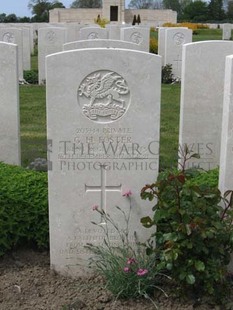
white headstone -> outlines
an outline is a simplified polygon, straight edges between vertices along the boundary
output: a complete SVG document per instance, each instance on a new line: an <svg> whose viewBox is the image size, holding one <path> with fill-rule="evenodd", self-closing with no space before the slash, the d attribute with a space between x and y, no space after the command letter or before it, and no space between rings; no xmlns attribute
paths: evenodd
<svg viewBox="0 0 233 310"><path fill-rule="evenodd" d="M164 64L171 64L172 66L172 72L175 78L181 78L181 74L182 52L182 48L184 44L191 43L192 41L192 30L183 28L166 28L165 31L165 51Z"/></svg>
<svg viewBox="0 0 233 310"><path fill-rule="evenodd" d="M181 84L181 97L180 120L180 125L179 142L181 146L188 144L189 148L200 155L201 159L193 159L189 161L188 167L198 166L206 170L219 166L222 119L224 81L225 63L225 57L233 53L233 42L228 41L204 41L185 45L183 51L183 68Z"/></svg>
<svg viewBox="0 0 233 310"><path fill-rule="evenodd" d="M104 236L101 229L91 224L91 220L101 224L99 214L92 211L92 206L97 205L109 213L122 230L122 218L114 206L120 206L126 213L129 208L129 201L121 195L128 190L132 190L132 209L130 225L130 239L133 243L133 233L135 229L140 240L144 240L151 234L150 230L143 228L140 222L140 217L150 214L150 207L147 202L140 200L140 190L146 183L155 182L158 171L158 164L160 113L161 57L148 53L119 49L81 49L55 54L47 57L47 106L48 140L51 148L48 154L52 169L49 172L49 199L51 264L52 268L62 273L74 276L86 274L86 269L79 264L87 265L90 254L85 247L86 243L101 244ZM110 236L116 246L119 239L114 229L111 229Z"/></svg>
<svg viewBox="0 0 233 310"><path fill-rule="evenodd" d="M15 28L11 28L3 27L5 28L0 28L0 41L4 41L2 42L17 44L18 46L18 70L18 76L19 80L23 80L23 37L22 30L20 29Z"/></svg>
<svg viewBox="0 0 233 310"><path fill-rule="evenodd" d="M80 39L80 30L82 26L80 24L74 23L70 23L66 25L66 42L71 42L76 41Z"/></svg>
<svg viewBox="0 0 233 310"><path fill-rule="evenodd" d="M219 188L222 194L222 195L228 190L233 190L233 55L226 57L225 74L224 94L222 126L221 145L220 159L219 174ZM233 255L232 257L231 263L229 266L229 270L233 273Z"/></svg>
<svg viewBox="0 0 233 310"><path fill-rule="evenodd" d="M98 27L85 27L80 29L80 40L86 40L103 39L108 39L108 33L107 29L102 28Z"/></svg>
<svg viewBox="0 0 233 310"><path fill-rule="evenodd" d="M0 42L0 91L1 95L0 106L1 110L0 117L0 161L11 164L20 165L21 161L20 140L20 134L19 107L19 90L17 61L18 61L17 49L17 45L13 44Z"/></svg>
<svg viewBox="0 0 233 310"><path fill-rule="evenodd" d="M74 49L91 48L99 48L103 47L108 48L120 48L124 49L141 50L141 46L134 43L129 42L125 41L117 40L112 40L106 39L108 40L95 39L97 40L86 40L73 42L67 43L63 45L63 50L65 51Z"/></svg>
<svg viewBox="0 0 233 310"><path fill-rule="evenodd" d="M222 27L222 39L225 40L230 40L231 38L232 24L226 23L227 24L223 24Z"/></svg>
<svg viewBox="0 0 233 310"><path fill-rule="evenodd" d="M30 70L31 68L31 45L30 34L30 30L31 29L23 27L25 28L22 28L23 34L23 69L26 70Z"/></svg>
<svg viewBox="0 0 233 310"><path fill-rule="evenodd" d="M47 55L62 51L63 49L63 45L66 41L65 42L66 36L66 32L65 28L53 27L47 27L45 28L40 28L38 31L38 58L39 78L39 82L40 84L44 84L46 78L45 75L45 58Z"/></svg>
<svg viewBox="0 0 233 310"><path fill-rule="evenodd" d="M142 50L146 52L149 52L150 42L150 30L149 28L135 27L127 27L125 28L121 28L121 40L126 41L128 41L139 45L140 47L141 45Z"/></svg>

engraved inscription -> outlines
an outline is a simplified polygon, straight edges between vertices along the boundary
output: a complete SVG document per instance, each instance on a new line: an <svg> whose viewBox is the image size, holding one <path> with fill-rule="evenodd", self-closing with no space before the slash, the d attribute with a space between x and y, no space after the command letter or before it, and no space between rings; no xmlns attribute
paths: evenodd
<svg viewBox="0 0 233 310"><path fill-rule="evenodd" d="M8 32L4 34L3 37L3 41L6 42L11 43L15 43L15 37L13 33L9 32Z"/></svg>
<svg viewBox="0 0 233 310"><path fill-rule="evenodd" d="M183 33L179 32L175 34L173 38L175 44L178 45L183 45L185 42L185 35Z"/></svg>
<svg viewBox="0 0 233 310"><path fill-rule="evenodd" d="M50 43L52 43L56 41L56 35L54 31L49 31L46 35L46 40Z"/></svg>
<svg viewBox="0 0 233 310"><path fill-rule="evenodd" d="M137 32L135 32L131 34L130 38L131 42L132 42L139 45L142 44L143 40L143 35L142 37L141 33Z"/></svg>
<svg viewBox="0 0 233 310"><path fill-rule="evenodd" d="M82 109L83 114L89 119L99 123L107 123L112 122L120 118L126 111L129 104L130 94L129 88L124 78L115 72L104 70L99 71L91 73L82 81L78 89L78 101Z"/></svg>
<svg viewBox="0 0 233 310"><path fill-rule="evenodd" d="M94 39L98 39L99 37L98 33L96 32L92 32L88 35L88 39L91 39L89 40Z"/></svg>

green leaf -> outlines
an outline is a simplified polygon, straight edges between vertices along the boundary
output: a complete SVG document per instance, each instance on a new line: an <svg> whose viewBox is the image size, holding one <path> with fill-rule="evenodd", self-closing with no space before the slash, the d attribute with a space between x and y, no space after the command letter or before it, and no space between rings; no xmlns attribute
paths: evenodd
<svg viewBox="0 0 233 310"><path fill-rule="evenodd" d="M141 218L141 222L144 227L149 228L153 226L154 225L154 221L148 216L146 217Z"/></svg>
<svg viewBox="0 0 233 310"><path fill-rule="evenodd" d="M197 271L204 271L205 269L205 264L201 261L195 261L195 267Z"/></svg>
<svg viewBox="0 0 233 310"><path fill-rule="evenodd" d="M195 276L192 274L188 274L186 277L186 282L191 285L193 285L195 282Z"/></svg>

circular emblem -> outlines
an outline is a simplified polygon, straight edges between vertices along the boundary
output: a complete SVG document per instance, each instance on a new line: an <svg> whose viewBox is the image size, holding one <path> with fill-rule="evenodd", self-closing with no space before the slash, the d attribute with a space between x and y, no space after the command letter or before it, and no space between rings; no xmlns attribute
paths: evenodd
<svg viewBox="0 0 233 310"><path fill-rule="evenodd" d="M107 123L115 121L124 115L127 109L129 104L130 94L129 88L126 81L122 76L115 72L106 70L101 70L92 73L85 77L81 83L78 89L78 101L84 115L91 120L95 122L102 123Z"/></svg>
<svg viewBox="0 0 233 310"><path fill-rule="evenodd" d="M174 41L176 45L181 45L185 43L185 35L183 33L179 32L175 34L173 38Z"/></svg>
<svg viewBox="0 0 233 310"><path fill-rule="evenodd" d="M142 44L143 40L143 35L142 37L141 33L137 32L135 32L131 34L130 38L131 42L132 42L139 45Z"/></svg>
<svg viewBox="0 0 233 310"><path fill-rule="evenodd" d="M52 43L56 41L56 35L54 31L49 31L46 35L46 40L50 43Z"/></svg>
<svg viewBox="0 0 233 310"><path fill-rule="evenodd" d="M8 32L3 35L3 40L4 42L13 43L15 42L15 38L13 33Z"/></svg>
<svg viewBox="0 0 233 310"><path fill-rule="evenodd" d="M97 32L92 32L88 35L88 39L98 39L99 37Z"/></svg>

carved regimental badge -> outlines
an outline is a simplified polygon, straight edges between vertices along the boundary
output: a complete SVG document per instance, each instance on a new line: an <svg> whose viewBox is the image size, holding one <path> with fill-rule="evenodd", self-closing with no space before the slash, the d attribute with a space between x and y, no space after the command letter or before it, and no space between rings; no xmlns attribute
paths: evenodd
<svg viewBox="0 0 233 310"><path fill-rule="evenodd" d="M142 34L138 32L135 32L131 34L130 38L131 42L139 45L142 44L143 40L143 38Z"/></svg>
<svg viewBox="0 0 233 310"><path fill-rule="evenodd" d="M173 38L174 41L176 45L183 45L185 42L185 35L183 33L179 32L175 34Z"/></svg>
<svg viewBox="0 0 233 310"><path fill-rule="evenodd" d="M50 31L46 34L46 38L47 42L52 43L54 43L56 40L57 39L56 34L54 31Z"/></svg>
<svg viewBox="0 0 233 310"><path fill-rule="evenodd" d="M94 39L98 39L99 37L98 33L96 32L92 32L88 35L88 39L90 40Z"/></svg>
<svg viewBox="0 0 233 310"><path fill-rule="evenodd" d="M118 119L125 114L129 104L130 92L127 83L122 76L115 72L105 70L101 70L90 74L82 81L78 89L78 100L81 107L84 115L91 120L101 123L105 123L112 122Z"/></svg>
<svg viewBox="0 0 233 310"><path fill-rule="evenodd" d="M3 37L3 41L6 42L11 43L15 43L15 37L13 33L9 32L8 32L4 34Z"/></svg>

